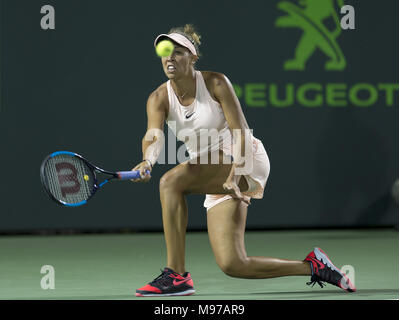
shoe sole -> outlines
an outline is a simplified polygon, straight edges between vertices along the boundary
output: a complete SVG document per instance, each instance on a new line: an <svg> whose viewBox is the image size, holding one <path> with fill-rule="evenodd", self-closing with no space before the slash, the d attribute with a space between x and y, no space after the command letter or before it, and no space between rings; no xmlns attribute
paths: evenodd
<svg viewBox="0 0 399 320"><path fill-rule="evenodd" d="M165 294L149 293L137 293L136 291L135 296L138 297L158 297L175 296L186 296L191 295L195 293L195 290L191 289L193 290L187 290L182 292Z"/></svg>
<svg viewBox="0 0 399 320"><path fill-rule="evenodd" d="M343 284L342 282L342 278L339 283L339 287L345 291L348 292L356 292L356 288L345 274L333 264L325 252L320 248L315 248L314 250L316 258L321 261L325 263L323 260L324 257L332 267L334 269L342 275L345 280Z"/></svg>

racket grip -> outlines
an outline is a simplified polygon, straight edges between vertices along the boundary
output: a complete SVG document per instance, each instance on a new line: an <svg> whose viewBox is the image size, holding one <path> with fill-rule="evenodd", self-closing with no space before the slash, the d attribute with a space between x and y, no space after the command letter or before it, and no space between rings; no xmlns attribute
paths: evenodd
<svg viewBox="0 0 399 320"><path fill-rule="evenodd" d="M122 180L135 179L141 178L140 177L140 172L139 170L136 170L132 171L125 171L117 172L118 178ZM148 174L151 172L147 170L146 173Z"/></svg>

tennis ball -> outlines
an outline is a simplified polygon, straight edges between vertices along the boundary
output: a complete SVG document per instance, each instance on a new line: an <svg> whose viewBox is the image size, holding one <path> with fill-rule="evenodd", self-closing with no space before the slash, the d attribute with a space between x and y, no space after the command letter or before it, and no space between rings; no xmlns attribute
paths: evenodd
<svg viewBox="0 0 399 320"><path fill-rule="evenodd" d="M88 175L84 175L84 180L88 181L89 180L89 176Z"/></svg>
<svg viewBox="0 0 399 320"><path fill-rule="evenodd" d="M168 40L163 40L159 42L156 47L156 52L159 57L167 57L171 55L174 49L174 46L172 42Z"/></svg>

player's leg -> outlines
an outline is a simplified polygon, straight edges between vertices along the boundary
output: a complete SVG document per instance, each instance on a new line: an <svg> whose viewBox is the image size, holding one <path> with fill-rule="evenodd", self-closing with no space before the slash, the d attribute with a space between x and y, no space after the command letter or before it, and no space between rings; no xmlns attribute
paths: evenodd
<svg viewBox="0 0 399 320"><path fill-rule="evenodd" d="M211 244L217 263L226 274L233 277L246 278L269 278L285 276L302 275L311 275L310 266L308 262L292 260L285 260L271 257L251 256L247 256L245 248L244 239L247 211L247 206L241 201L234 199L230 199L218 204L208 210L207 217L208 232Z"/></svg>
<svg viewBox="0 0 399 320"><path fill-rule="evenodd" d="M169 171L160 179L160 195L162 210L163 225L167 252L167 267L172 269L181 274L185 272L185 238L188 215L185 194L205 194L209 193L216 194L227 193L222 187L231 169L231 165L225 164L200 164L182 163ZM240 184L240 189L244 191L249 187L245 179L241 179Z"/></svg>
<svg viewBox="0 0 399 320"><path fill-rule="evenodd" d="M187 222L187 208L185 195L190 193L203 194L210 192L214 194L222 194L227 192L223 189L223 185L231 169L231 165L223 164L197 164L185 163L177 166L165 174L160 181L160 193L164 231L167 250L167 268L164 269L161 275L148 284L136 290L136 296L188 295L195 293L190 273L185 272L185 238ZM248 186L245 179L241 179L239 186L242 191L248 190Z"/></svg>

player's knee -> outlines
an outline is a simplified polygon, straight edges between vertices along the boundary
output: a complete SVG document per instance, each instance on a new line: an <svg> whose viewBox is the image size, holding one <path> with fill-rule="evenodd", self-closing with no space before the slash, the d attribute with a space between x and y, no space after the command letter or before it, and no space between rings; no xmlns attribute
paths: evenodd
<svg viewBox="0 0 399 320"><path fill-rule="evenodd" d="M246 260L241 258L235 257L237 258L231 258L219 259L217 262L221 270L227 275L231 277L242 277L243 275L243 271L245 270Z"/></svg>
<svg viewBox="0 0 399 320"><path fill-rule="evenodd" d="M168 172L161 177L161 178L159 182L159 186L160 192L166 191L168 188L173 187L174 183L175 185L175 180L176 180L173 176L173 175Z"/></svg>
<svg viewBox="0 0 399 320"><path fill-rule="evenodd" d="M187 174L189 169L187 164L180 164L180 165L165 173L161 178L159 184L160 182L160 192L164 192L169 190L184 191L186 187L190 180L188 175Z"/></svg>
<svg viewBox="0 0 399 320"><path fill-rule="evenodd" d="M180 190L183 186L183 181L181 173L179 171L181 170L172 170L174 171L169 171L162 176L159 183L160 191L160 192L164 192L170 190Z"/></svg>

